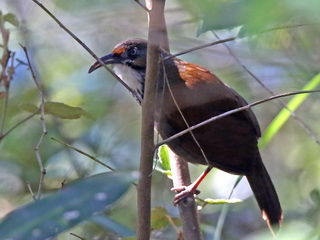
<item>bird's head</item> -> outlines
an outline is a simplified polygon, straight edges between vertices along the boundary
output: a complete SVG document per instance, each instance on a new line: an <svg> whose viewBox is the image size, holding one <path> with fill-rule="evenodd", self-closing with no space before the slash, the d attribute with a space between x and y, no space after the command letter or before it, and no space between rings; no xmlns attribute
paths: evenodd
<svg viewBox="0 0 320 240"><path fill-rule="evenodd" d="M111 63L114 67L115 73L130 87L135 94L135 96L141 104L143 97L144 87L146 67L147 45L147 41L142 39L134 38L135 39L130 39L120 43L117 45L115 47L111 53L99 59L107 65ZM102 66L99 61L96 61L90 68L88 72L90 73Z"/></svg>

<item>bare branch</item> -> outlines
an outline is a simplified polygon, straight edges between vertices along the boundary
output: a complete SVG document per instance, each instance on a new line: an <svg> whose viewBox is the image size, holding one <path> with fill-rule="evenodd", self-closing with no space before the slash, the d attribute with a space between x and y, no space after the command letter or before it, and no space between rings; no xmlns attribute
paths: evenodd
<svg viewBox="0 0 320 240"><path fill-rule="evenodd" d="M169 56L163 59L166 60L172 58L188 53L205 48L216 45L227 42L233 41L237 39L237 37L231 37L229 38L228 38L220 40L210 43L202 45L192 48L180 52Z"/></svg>
<svg viewBox="0 0 320 240"><path fill-rule="evenodd" d="M77 148L73 147L73 146L66 143L62 141L52 137L51 139L63 145L64 145L69 148L74 150L87 157L98 163L107 168L111 170L112 171L116 171L115 169L109 166L96 158L89 154Z"/></svg>
<svg viewBox="0 0 320 240"><path fill-rule="evenodd" d="M35 201L37 200L36 196L33 191L31 187L31 186L30 182L25 183L27 184L27 187L31 195Z"/></svg>
<svg viewBox="0 0 320 240"><path fill-rule="evenodd" d="M34 149L41 173L36 199L40 199L41 198L41 194L43 183L44 177L46 173L46 170L43 165L41 156L40 151L40 146L42 143L44 138L47 134L47 131L44 117L45 113L44 106L44 92L42 86L37 79L33 70L33 68L30 61L28 53L27 48L21 45L20 45L23 49L25 53L30 71L31 71L32 77L39 91L40 96L41 100L40 109L40 119L42 127L42 135L41 135L39 140Z"/></svg>
<svg viewBox="0 0 320 240"><path fill-rule="evenodd" d="M229 38L223 39L210 43L202 45L186 50L180 52L167 57L164 60L171 58L173 58L188 53L205 48L223 43L233 41L239 38L237 37L231 37ZM294 25L291 25L268 29L256 34L262 34L268 32L275 31L283 29L300 27L304 26L313 25L311 24L298 24Z"/></svg>
<svg viewBox="0 0 320 240"><path fill-rule="evenodd" d="M0 30L3 43L2 46L3 50L2 55L0 61L1 68L0 77L0 83L2 83L5 89L5 97L3 109L3 112L0 125L0 139L3 138L3 132L7 113L9 98L9 94L10 82L12 79L14 72L13 64L14 60L14 52L11 56L11 51L8 49L10 33L9 30L5 28L4 23L4 21L0 21ZM7 67L10 57L11 57L11 67L12 67L11 71L8 71Z"/></svg>
<svg viewBox="0 0 320 240"><path fill-rule="evenodd" d="M197 211L194 196L191 196L186 199L186 201L182 201L178 203L180 217L182 222L183 234L183 239L186 240L195 240L193 239L201 240L202 238L200 229L198 212ZM170 153L170 163L173 181L173 186L174 188L183 186L187 186L191 184L191 181L188 167L188 163L182 158L170 150L169 155Z"/></svg>
<svg viewBox="0 0 320 240"><path fill-rule="evenodd" d="M294 28L303 27L315 25L317 25L320 23L306 23L304 24L296 24L288 25L280 26L272 28L267 29L258 33L259 34L267 33L269 32L281 30L286 29Z"/></svg>
<svg viewBox="0 0 320 240"><path fill-rule="evenodd" d="M86 239L74 233L71 233L69 234L81 240L86 240Z"/></svg>
<svg viewBox="0 0 320 240"><path fill-rule="evenodd" d="M294 120L296 120L309 136L311 136L318 145L320 145L320 141L318 138L311 129L295 112L291 111L283 101L279 99L278 101L282 107L289 111ZM275 94L272 90L267 87L259 78L244 65L242 63L237 56L236 56L228 45L224 44L225 48L226 47L230 54L241 67L254 79L261 85L263 89L264 89L272 96L276 95ZM281 29L285 28L284 27L278 27L268 31L273 31ZM219 40L219 36L214 32L213 31L214 36ZM287 26L286 28L301 26L299 25L294 25L292 26Z"/></svg>
<svg viewBox="0 0 320 240"><path fill-rule="evenodd" d="M176 134L175 134L159 143L156 146L156 148L173 140L200 127L224 117L228 116L235 113L246 110L252 107L272 100L284 97L300 94L316 93L320 92L320 88L319 90L303 91L292 92L275 95L252 103L239 108L234 109L208 119L200 123L190 127Z"/></svg>
<svg viewBox="0 0 320 240"><path fill-rule="evenodd" d="M24 123L33 117L40 112L38 111L37 111L33 113L28 116L17 123L12 127L5 132L1 135L0 136L0 140L7 136L9 134L16 128Z"/></svg>
<svg viewBox="0 0 320 240"><path fill-rule="evenodd" d="M35 0L31 0L34 2L46 12L61 28L65 31L75 40L94 58L114 77L133 95L136 96L136 93L121 79L102 61L100 59L96 54L94 54L92 50L85 44L72 32L65 26L42 4L39 1Z"/></svg>
<svg viewBox="0 0 320 240"><path fill-rule="evenodd" d="M200 228L200 223L197 210L194 196L190 196L186 201L181 201L178 203L178 207L182 224L182 232L177 230L178 239L191 240L195 239L200 240L202 239ZM191 185L190 175L189 171L188 164L184 159L177 155L169 149L170 155L170 161L172 176L173 186L174 188ZM160 47L165 50L169 52L169 43L167 33L166 25L164 16L160 19L158 19L160 26L161 24L162 33L160 37ZM165 65L163 61L161 61L163 72L164 81L165 81L172 98L175 104L186 124L188 127L188 124L181 111L172 92L166 73ZM193 138L197 144L204 157L206 157L201 147L196 139L191 132ZM160 109L162 104L158 102Z"/></svg>
<svg viewBox="0 0 320 240"><path fill-rule="evenodd" d="M5 90L5 95L2 118L1 117L0 135L0 139L4 137L3 131L4 131L5 122L7 115L8 106L9 102L9 92L11 80L13 79L14 71L14 59L15 53L14 51L11 55L8 49L4 49L4 52L8 51L8 55L6 55L4 54L2 60L1 58L2 66L2 70L1 74L0 83L2 80ZM7 64L9 60L10 56L11 56L11 66L7 69ZM7 74L6 75L6 70L7 70Z"/></svg>
<svg viewBox="0 0 320 240"><path fill-rule="evenodd" d="M151 175L153 167L154 145L154 123L155 101L156 83L159 70L159 49L161 30L161 26L159 26L159 20L163 15L165 0L152 0L152 8L149 13L149 24L148 39L147 58L147 62L144 98L142 104L141 147L140 168L139 166L140 176L137 188L138 205L137 232L137 239L142 240L149 240L151 230L150 226L151 208Z"/></svg>
<svg viewBox="0 0 320 240"><path fill-rule="evenodd" d="M147 12L151 11L143 4L138 0L134 0L137 4Z"/></svg>

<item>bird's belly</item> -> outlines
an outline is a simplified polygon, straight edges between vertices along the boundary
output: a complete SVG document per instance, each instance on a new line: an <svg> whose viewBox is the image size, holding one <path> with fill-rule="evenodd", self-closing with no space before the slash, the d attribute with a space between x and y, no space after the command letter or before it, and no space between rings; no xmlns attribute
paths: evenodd
<svg viewBox="0 0 320 240"><path fill-rule="evenodd" d="M213 122L192 131L192 133L187 133L176 139L169 142L168 145L172 151L183 158L190 163L208 165L218 168L227 172L241 175L247 172L255 158L255 154L257 151L257 141L251 127L247 123L246 121L242 122L235 117L229 116ZM165 139L185 129L178 129L169 122L160 124L158 130L162 138Z"/></svg>

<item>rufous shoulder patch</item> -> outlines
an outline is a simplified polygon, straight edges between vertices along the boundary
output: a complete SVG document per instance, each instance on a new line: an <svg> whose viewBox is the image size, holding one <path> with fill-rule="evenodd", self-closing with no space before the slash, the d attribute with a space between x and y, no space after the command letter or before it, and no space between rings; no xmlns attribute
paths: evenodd
<svg viewBox="0 0 320 240"><path fill-rule="evenodd" d="M205 82L210 83L215 83L220 82L219 78L208 70L198 65L191 63L175 58L174 62L178 68L179 73L181 78L185 81L187 86L191 88L197 84L197 83L205 81Z"/></svg>

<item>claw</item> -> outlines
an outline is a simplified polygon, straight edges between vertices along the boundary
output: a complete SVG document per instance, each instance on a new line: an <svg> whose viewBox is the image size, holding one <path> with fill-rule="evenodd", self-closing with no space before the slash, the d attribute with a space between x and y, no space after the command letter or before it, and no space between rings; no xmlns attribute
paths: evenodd
<svg viewBox="0 0 320 240"><path fill-rule="evenodd" d="M170 190L177 192L174 199L173 204L176 205L181 201L187 198L196 194L196 195L200 193L200 191L196 189L195 190L193 185L188 185L190 186L185 186L175 187Z"/></svg>
<svg viewBox="0 0 320 240"><path fill-rule="evenodd" d="M170 190L175 191L177 192L173 202L176 206L181 200L186 199L186 198L195 194L199 194L200 192L197 188L198 186L205 177L210 171L212 167L210 166L208 166L206 170L197 178L197 180L190 185L188 186L183 186L175 187Z"/></svg>

